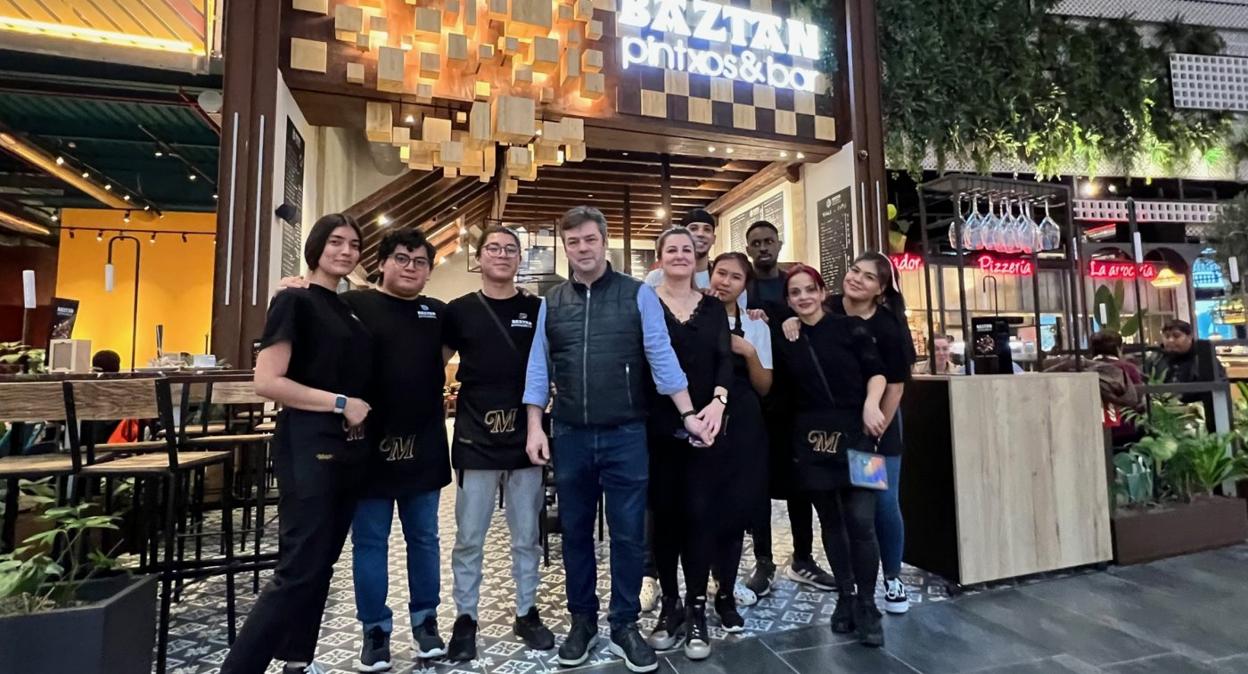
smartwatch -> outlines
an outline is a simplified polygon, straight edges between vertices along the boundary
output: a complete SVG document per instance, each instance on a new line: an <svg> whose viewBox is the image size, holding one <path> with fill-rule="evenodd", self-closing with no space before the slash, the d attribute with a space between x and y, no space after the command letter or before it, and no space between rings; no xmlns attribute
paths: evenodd
<svg viewBox="0 0 1248 674"><path fill-rule="evenodd" d="M728 403L728 399L726 394L722 394L714 396L714 399L720 402L726 407Z"/></svg>
<svg viewBox="0 0 1248 674"><path fill-rule="evenodd" d="M347 405L348 399L345 395L337 395L335 399L334 408L334 412L338 414L344 414Z"/></svg>

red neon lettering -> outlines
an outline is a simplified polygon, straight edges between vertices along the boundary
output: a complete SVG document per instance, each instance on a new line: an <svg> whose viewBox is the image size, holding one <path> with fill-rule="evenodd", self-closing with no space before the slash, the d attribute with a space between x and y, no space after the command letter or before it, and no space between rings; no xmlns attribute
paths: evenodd
<svg viewBox="0 0 1248 674"><path fill-rule="evenodd" d="M894 267L900 272L911 272L919 270L922 265L922 257L911 253L905 253L890 256Z"/></svg>
<svg viewBox="0 0 1248 674"><path fill-rule="evenodd" d="M978 256L977 265L982 272L991 274L1023 276L1032 275L1034 271L1031 260L1013 258L999 259L987 254Z"/></svg>
<svg viewBox="0 0 1248 674"><path fill-rule="evenodd" d="M1134 279L1137 275L1141 278L1148 280L1155 278L1158 272L1154 264L1145 262L1138 265L1130 261L1096 260L1089 260L1089 277L1094 278L1117 279Z"/></svg>

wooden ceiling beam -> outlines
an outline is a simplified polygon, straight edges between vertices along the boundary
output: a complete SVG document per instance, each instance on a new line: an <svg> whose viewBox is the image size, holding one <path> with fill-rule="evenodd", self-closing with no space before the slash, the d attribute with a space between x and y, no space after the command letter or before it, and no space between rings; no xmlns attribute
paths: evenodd
<svg viewBox="0 0 1248 674"><path fill-rule="evenodd" d="M737 185L731 190L718 198L705 209L714 214L718 214L726 211L758 195L760 191L783 179L795 182L792 175L788 169L790 165L786 162L774 162Z"/></svg>

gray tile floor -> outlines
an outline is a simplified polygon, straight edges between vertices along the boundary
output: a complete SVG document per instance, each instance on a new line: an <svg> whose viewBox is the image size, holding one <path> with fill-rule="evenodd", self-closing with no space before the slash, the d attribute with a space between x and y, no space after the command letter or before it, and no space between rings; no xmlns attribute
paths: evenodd
<svg viewBox="0 0 1248 674"><path fill-rule="evenodd" d="M709 661L692 663L679 654L664 655L662 672L752 672L791 674L834 674L840 672L1026 674L1187 674L1243 674L1248 671L1248 544L1235 547L1137 566L1056 578L1033 579L1014 586L998 587L916 607L906 617L885 617L886 648L878 650L866 649L820 625L720 646ZM611 673L628 671L613 663L590 671Z"/></svg>

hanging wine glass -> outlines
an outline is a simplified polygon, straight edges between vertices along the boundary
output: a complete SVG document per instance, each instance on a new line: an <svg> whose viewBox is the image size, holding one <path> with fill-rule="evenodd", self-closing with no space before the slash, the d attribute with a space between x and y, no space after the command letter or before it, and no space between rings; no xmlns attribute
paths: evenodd
<svg viewBox="0 0 1248 674"><path fill-rule="evenodd" d="M1035 251L1034 238L1035 225L1030 216L1030 203L1024 200L1020 202L1020 212L1019 216L1016 220L1015 233L1015 242L1019 252L1026 254L1030 254Z"/></svg>
<svg viewBox="0 0 1248 674"><path fill-rule="evenodd" d="M971 211L963 226L962 247L965 250L974 250L982 245L982 233L984 218L978 211L978 195L972 195L971 202Z"/></svg>
<svg viewBox="0 0 1248 674"><path fill-rule="evenodd" d="M1039 226L1042 242L1042 250L1056 250L1060 248L1061 244L1061 230L1059 226L1051 217L1049 208L1050 206L1049 202L1046 198L1045 205L1045 216Z"/></svg>
<svg viewBox="0 0 1248 674"><path fill-rule="evenodd" d="M1009 254L1017 252L1017 247L1014 235L1016 220L1013 214L1013 206L1007 199L1003 201L1003 214L998 230L997 243L999 252Z"/></svg>
<svg viewBox="0 0 1248 674"><path fill-rule="evenodd" d="M958 221L962 221L962 229L965 230L966 226L965 221L963 221L962 201L967 196L964 194L959 194L955 200L955 211L956 213L955 220L950 223L948 235L948 240L950 247L956 251L962 243L959 237Z"/></svg>
<svg viewBox="0 0 1248 674"><path fill-rule="evenodd" d="M981 222L978 245L977 249L994 251L996 248L996 237L997 229L1000 223L1000 219L991 196L987 199L988 209L987 213Z"/></svg>
<svg viewBox="0 0 1248 674"><path fill-rule="evenodd" d="M1038 253L1044 250L1043 243L1042 233L1038 224L1034 218L1034 203L1028 203L1028 218L1031 224L1031 229L1030 233L1032 244L1032 249Z"/></svg>

